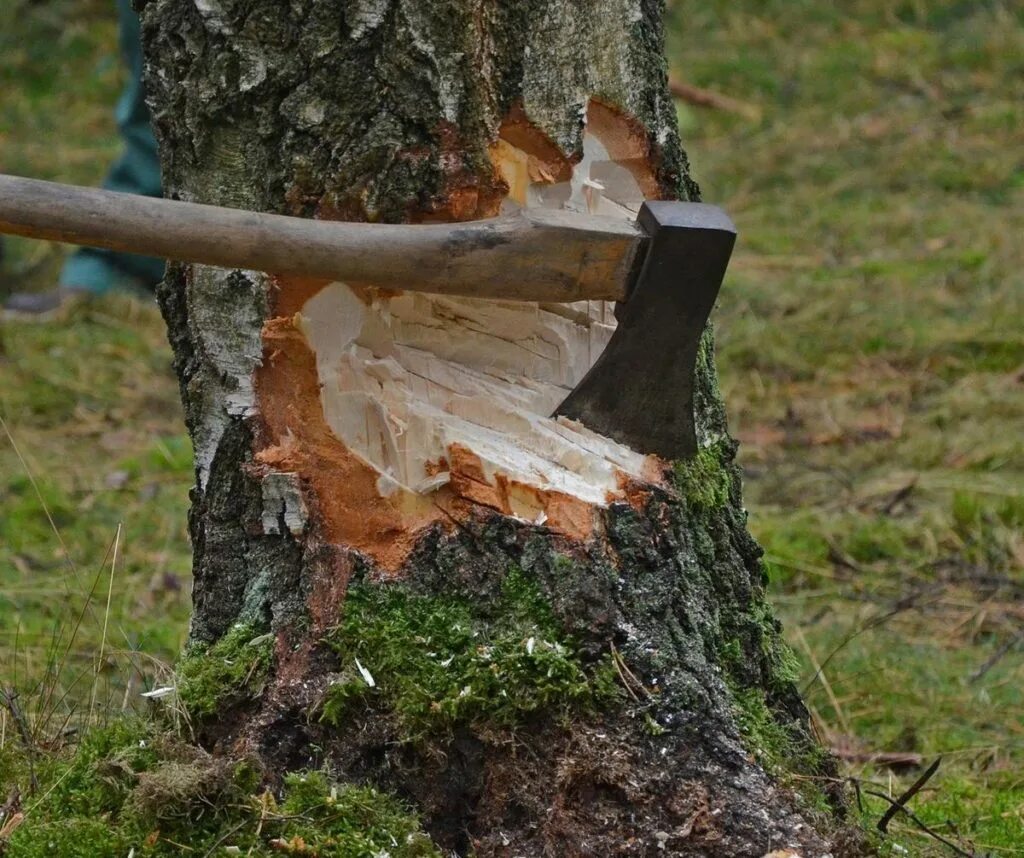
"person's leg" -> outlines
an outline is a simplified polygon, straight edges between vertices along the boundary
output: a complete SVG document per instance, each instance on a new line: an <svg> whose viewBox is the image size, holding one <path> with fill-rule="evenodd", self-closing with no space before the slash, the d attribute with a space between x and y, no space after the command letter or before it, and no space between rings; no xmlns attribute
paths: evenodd
<svg viewBox="0 0 1024 858"><path fill-rule="evenodd" d="M117 105L115 115L124 145L122 154L110 169L103 187L113 190L148 196L161 196L161 187L157 145L151 129L149 112L145 103L142 76L143 61L138 18L131 6L131 0L117 0L119 17L121 50L128 73L127 84ZM153 289L164 274L164 261L149 257L90 248L82 248L74 253L66 262L60 278L60 286L100 294L122 285Z"/></svg>

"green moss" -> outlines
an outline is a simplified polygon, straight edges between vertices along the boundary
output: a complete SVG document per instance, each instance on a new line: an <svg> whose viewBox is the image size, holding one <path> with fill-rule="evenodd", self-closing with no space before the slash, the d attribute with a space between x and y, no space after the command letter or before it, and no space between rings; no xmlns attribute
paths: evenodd
<svg viewBox="0 0 1024 858"><path fill-rule="evenodd" d="M104 820L92 818L69 817L35 824L30 820L15 831L4 852L6 858L52 858L57 855L63 858L113 858L127 854L127 848L122 837Z"/></svg>
<svg viewBox="0 0 1024 858"><path fill-rule="evenodd" d="M734 719L747 749L767 771L795 790L808 808L830 815L833 809L822 785L821 776L829 774L829 759L826 753L784 709L777 711L773 703L790 699L796 694L795 686L800 674L800 664L795 654L782 637L780 626L767 602L761 599L751 606L741 629L743 636L728 639L719 647L720 661L726 672L725 679L731 695Z"/></svg>
<svg viewBox="0 0 1024 858"><path fill-rule="evenodd" d="M39 773L41 780L51 780L57 785L48 797L50 804L61 807L68 816L88 818L100 817L121 807L134 784L134 775L154 767L160 758L153 744L152 730L145 722L133 719L119 719L108 726L87 733L70 759L59 757L42 758Z"/></svg>
<svg viewBox="0 0 1024 858"><path fill-rule="evenodd" d="M212 646L195 645L186 652L178 665L177 684L178 698L191 716L208 716L222 710L226 706L258 695L269 672L273 648L273 638L269 635L258 635L252 626L236 625Z"/></svg>
<svg viewBox="0 0 1024 858"><path fill-rule="evenodd" d="M731 687L734 716L745 746L763 768L793 790L809 809L818 811L830 818L835 808L823 788L828 780L821 777L828 773L829 763L827 752L803 735L781 722L769 704L763 690L756 688Z"/></svg>
<svg viewBox="0 0 1024 858"><path fill-rule="evenodd" d="M800 676L800 662L782 636L780 626L769 604L762 598L757 598L747 611L731 618L732 626L731 634L718 644L719 662L726 672L729 681L739 687L755 686L777 694L786 694Z"/></svg>
<svg viewBox="0 0 1024 858"><path fill-rule="evenodd" d="M799 680L800 673L800 663L792 649L782 636L781 627L770 606L766 601L760 600L751 608L751 615L760 628L761 651L765 659L765 664L768 675L765 687L773 691L780 692L790 687Z"/></svg>
<svg viewBox="0 0 1024 858"><path fill-rule="evenodd" d="M482 721L512 726L543 710L563 712L595 709L619 694L610 657L590 666L583 662L572 640L565 635L535 583L519 570L513 570L505 577L499 599L484 608L461 599L448 600L416 594L401 586L356 585L348 593L343 621L330 638L346 671L327 693L322 712L323 720L336 724L356 705L394 712L412 736L466 722Z"/></svg>
<svg viewBox="0 0 1024 858"><path fill-rule="evenodd" d="M138 720L125 719L88 733L73 753L45 757L38 766L43 798L32 804L25 823L13 833L5 857L42 855L125 856L133 847L138 856L178 854L176 842L214 844L226 826L238 825L249 802L247 791L256 787L251 768L246 763L215 760L202 751L161 733L154 725ZM24 784L24 771L14 782Z"/></svg>
<svg viewBox="0 0 1024 858"><path fill-rule="evenodd" d="M725 465L724 451L721 444L716 444L702 448L690 459L677 461L674 466L675 485L680 494L684 497L693 510L700 513L707 513L723 507L728 503L732 484L732 476Z"/></svg>
<svg viewBox="0 0 1024 858"><path fill-rule="evenodd" d="M796 750L792 735L777 719L768 705L763 691L756 688L732 688L734 716L748 749L754 755L765 769L775 774L783 773L791 769Z"/></svg>
<svg viewBox="0 0 1024 858"><path fill-rule="evenodd" d="M644 713L644 729L650 736L655 737L665 734L669 730L660 724L648 713Z"/></svg>
<svg viewBox="0 0 1024 858"><path fill-rule="evenodd" d="M725 641L719 648L721 663L726 672L726 682L731 692L735 720L748 748L765 768L775 774L806 771L802 757L808 752L809 744L806 737L794 733L776 715L769 704L769 695L776 694L785 696L799 677L800 665L794 653L781 637L779 625L766 601L758 600L750 607L743 633L745 641L737 637ZM761 657L759 665L752 656L759 653Z"/></svg>
<svg viewBox="0 0 1024 858"><path fill-rule="evenodd" d="M421 830L416 815L394 798L369 787L332 783L323 773L294 773L286 776L280 796L260 790L260 776L248 762L212 757L198 748L160 734L156 727L139 721L124 721L87 735L76 751L45 757L38 767L41 798L25 801L26 819L0 848L5 858L40 858L57 855L70 858L119 858L129 854L149 858L187 854L269 856L279 854L313 854L326 858L373 858L386 853L395 858L427 858L441 854ZM27 769L12 758L4 758L5 781L26 787Z"/></svg>

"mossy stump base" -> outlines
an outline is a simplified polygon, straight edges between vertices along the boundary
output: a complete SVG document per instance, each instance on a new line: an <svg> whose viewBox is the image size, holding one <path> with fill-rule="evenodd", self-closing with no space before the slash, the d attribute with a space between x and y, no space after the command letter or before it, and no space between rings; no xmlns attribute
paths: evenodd
<svg viewBox="0 0 1024 858"><path fill-rule="evenodd" d="M843 806L832 763L807 732L808 718L793 685L792 659L765 604L759 552L729 500L738 482L728 462L681 470L677 492L651 493L640 512L628 503L608 508L605 539L586 545L504 516L482 516L451 535L438 530L424 538L400 576L383 579L365 559L352 554L346 596L297 633L278 633L272 667L258 655L268 638L252 629L236 637L247 672L239 684L238 652L217 654L237 666L220 699L184 694L198 738L217 754L253 756L273 781L287 771L324 768L341 781L366 783L409 802L422 812L424 828L441 847L465 855L762 855L781 845L807 856L843 854L827 834ZM311 603L322 604L316 581L302 582Z"/></svg>

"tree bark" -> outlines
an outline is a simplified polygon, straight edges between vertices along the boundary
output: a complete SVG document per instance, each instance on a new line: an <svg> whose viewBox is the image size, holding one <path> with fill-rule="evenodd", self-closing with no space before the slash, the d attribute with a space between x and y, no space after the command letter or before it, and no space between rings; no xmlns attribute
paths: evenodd
<svg viewBox="0 0 1024 858"><path fill-rule="evenodd" d="M546 395L570 387L608 336L610 309L596 302L566 309L477 301L412 303L406 294L176 264L159 290L197 463L189 525L194 548L193 654L213 653L233 628L274 638L273 658L264 678L218 699L213 716L192 712L197 735L220 752L255 754L272 782L290 769L324 765L338 780L368 782L414 802L435 842L461 855L762 855L785 847L807 856L838 851L834 823L841 808L828 759L816 750L777 623L765 603L761 551L746 530L739 480L715 375L710 329L698 357L696 414L701 453L692 462L668 464L544 422ZM574 207L630 218L642 198L699 199L679 140L663 54L661 3L644 0L491 3L484 0L142 0L147 81L169 197L326 219L414 222L487 218L510 206ZM795 772L829 798L816 812L786 784ZM535 439L557 436L562 459L552 465ZM509 341L519 338L545 355L508 357ZM442 671L463 666L466 685L449 690ZM516 413L519 394L537 397L537 417ZM445 637L463 621L474 630L458 644Z"/></svg>

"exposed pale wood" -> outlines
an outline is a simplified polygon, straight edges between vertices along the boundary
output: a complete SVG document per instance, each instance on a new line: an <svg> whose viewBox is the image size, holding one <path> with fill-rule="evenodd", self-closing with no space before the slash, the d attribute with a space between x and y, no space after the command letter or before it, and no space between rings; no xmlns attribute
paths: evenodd
<svg viewBox="0 0 1024 858"><path fill-rule="evenodd" d="M633 263L645 238L635 224L614 218L565 211L531 210L488 220L449 224L403 225L329 222L137 196L0 174L0 232L145 254L188 262L350 282L384 288L517 301L573 302L584 300L617 300L624 297Z"/></svg>

